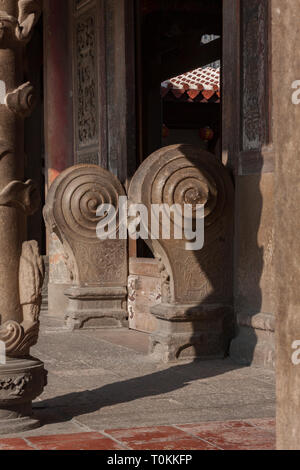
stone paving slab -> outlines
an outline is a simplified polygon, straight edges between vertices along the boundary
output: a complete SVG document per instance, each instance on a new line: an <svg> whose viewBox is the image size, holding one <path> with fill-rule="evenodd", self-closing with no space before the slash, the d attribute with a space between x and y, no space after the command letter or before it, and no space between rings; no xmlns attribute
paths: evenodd
<svg viewBox="0 0 300 470"><path fill-rule="evenodd" d="M34 415L41 420L41 427L37 430L21 434L23 438L50 435L71 434L83 432L100 432L104 429L111 430L158 426L170 426L191 423L268 418L273 419L275 415L275 380L274 373L268 370L238 366L230 360L182 362L167 365L158 362L146 354L148 338L145 334L122 329L114 330L90 330L71 332L65 329L61 320L44 315L41 319L41 333L38 345L32 351L33 355L43 360L49 373L48 384L43 393L34 404ZM15 435L3 437L19 438Z"/></svg>
<svg viewBox="0 0 300 470"><path fill-rule="evenodd" d="M181 425L163 426L110 430L104 430L100 432L96 432L28 437L26 438L4 439L0 440L0 450L76 450L200 450L275 450L275 420L249 420L247 421L215 422Z"/></svg>

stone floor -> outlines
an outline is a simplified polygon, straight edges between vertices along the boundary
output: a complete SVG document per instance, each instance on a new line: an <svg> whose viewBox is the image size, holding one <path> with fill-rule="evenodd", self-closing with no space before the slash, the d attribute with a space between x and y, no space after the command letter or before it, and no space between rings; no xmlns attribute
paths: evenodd
<svg viewBox="0 0 300 470"><path fill-rule="evenodd" d="M230 434L231 425L214 423L203 426L198 424L209 422L248 421L244 427L246 435L255 432L261 445L269 447L274 445L274 422L267 420L275 417L275 396L274 373L263 369L237 366L230 360L188 362L164 365L147 356L148 335L126 330L79 331L72 333L65 330L61 322L48 316L43 316L39 345L31 353L43 361L49 372L48 383L44 393L34 404L34 413L43 423L39 429L16 436L2 436L25 438L27 442L47 442L50 447L58 435L79 435L73 439L80 441L82 432L90 436L88 440L114 439L116 445L129 446L129 441L120 438L120 429L126 429L130 437L133 428L152 428L153 433L163 425L167 433L184 433L189 435L189 439L202 439L204 428L216 436L211 444L222 448L223 428ZM257 424L256 419L268 419L261 424L268 427L264 434ZM45 436L53 436L49 441L44 441ZM40 440L35 440L40 436L44 437Z"/></svg>

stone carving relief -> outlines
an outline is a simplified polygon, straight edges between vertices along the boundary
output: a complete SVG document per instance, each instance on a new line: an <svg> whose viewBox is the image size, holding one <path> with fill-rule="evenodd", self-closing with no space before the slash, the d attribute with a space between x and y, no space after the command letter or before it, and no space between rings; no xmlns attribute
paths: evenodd
<svg viewBox="0 0 300 470"><path fill-rule="evenodd" d="M14 181L8 184L0 193L0 206L5 206L14 207L23 210L27 215L31 215L35 213L39 206L40 202L40 198L38 190L36 184L31 180L29 180L25 183Z"/></svg>
<svg viewBox="0 0 300 470"><path fill-rule="evenodd" d="M162 284L162 303L153 307L152 313L158 320L158 328L152 337L152 349L162 355L164 360L174 360L188 352L193 356L221 355L225 353L224 347L226 334L227 317L231 315L232 287L231 279L233 211L234 194L232 181L228 172L214 155L188 145L176 145L169 147L165 147L151 155L140 167L133 178L129 190L129 204L144 204L150 213L152 204L166 204L170 207L176 204L183 208L186 203L193 207L192 217L194 224L196 216L196 204L204 205L205 244L200 251L190 251L186 249L186 239L154 239L147 242L159 264ZM177 222L171 214L171 235Z"/></svg>
<svg viewBox="0 0 300 470"><path fill-rule="evenodd" d="M18 4L19 8L19 15L18 20L20 31L20 37L24 40L28 39L31 33L34 26L38 20L41 12L42 4L42 0L19 0Z"/></svg>
<svg viewBox="0 0 300 470"><path fill-rule="evenodd" d="M0 379L0 394L2 391L7 392L7 396L10 397L20 397L24 395L27 385L32 381L32 377L30 373L22 375L15 377L9 377L5 379L1 378Z"/></svg>
<svg viewBox="0 0 300 470"><path fill-rule="evenodd" d="M77 154L77 162L75 163L82 164L91 164L98 165L99 163L99 153L97 152L93 153L83 154Z"/></svg>
<svg viewBox="0 0 300 470"><path fill-rule="evenodd" d="M5 5L6 11L0 11L0 41L1 47L16 41L27 41L30 39L33 28L39 18L42 7L42 0L20 0L17 2L18 8L18 17L15 16L15 8L13 4Z"/></svg>
<svg viewBox="0 0 300 470"><path fill-rule="evenodd" d="M97 227L106 217L97 217L97 209L103 204L111 204L116 208L115 221L118 228L119 204L119 196L125 196L125 191L117 178L107 171L95 165L78 165L63 172L55 181L50 189L44 212L44 217L50 231L55 233L63 245L67 265L71 275L73 290L68 293L72 306L76 299L80 298L82 310L88 311L89 307L84 305L82 298L86 298L86 304L90 302L92 311L91 315L103 317L103 306L108 302L107 311L121 312L121 317L125 316L122 305L126 297L127 273L127 240L99 240L97 236ZM119 299L119 304L113 307L111 301L115 298Z"/></svg>
<svg viewBox="0 0 300 470"><path fill-rule="evenodd" d="M268 6L265 0L254 0L250 2L248 1L242 1L243 27L243 105L242 111L243 133L243 151L260 149L265 142L267 125L266 118L267 120L266 106L268 62L266 17Z"/></svg>
<svg viewBox="0 0 300 470"><path fill-rule="evenodd" d="M97 90L97 76L96 53L96 44L95 17L89 15L80 19L76 26L76 40L77 62L77 136L79 148L89 146L98 142Z"/></svg>
<svg viewBox="0 0 300 470"><path fill-rule="evenodd" d="M92 0L74 0L74 6L75 10L78 10L89 3Z"/></svg>
<svg viewBox="0 0 300 470"><path fill-rule="evenodd" d="M208 283L212 267L223 265L223 254L217 253L217 246L226 246L227 233L226 228L230 221L232 208L229 203L233 201L233 189L229 174L216 158L208 153L187 145L179 145L161 149L148 158L137 172L132 181L129 192L130 203L144 203L151 211L151 204L167 204L171 206L178 203L182 208L185 203L194 206L193 218L195 218L195 204L205 204L205 247L198 252L187 251L185 247L186 240L149 240L149 246L161 263L162 269L163 284L170 283L170 289L172 301L178 302L187 300L184 293L189 290L189 284L197 283L197 279L201 270ZM217 298L219 289L218 287L222 274L219 269L214 268L214 294ZM174 226L174 217L170 221Z"/></svg>
<svg viewBox="0 0 300 470"><path fill-rule="evenodd" d="M66 254L68 265L71 269L73 281L78 285L95 281L119 282L126 277L123 264L119 265L118 270L113 268L117 266L121 254L125 256L125 246L124 241L107 240L103 242L98 239L96 229L102 219L97 217L96 213L98 208L102 204L112 204L116 209L116 217L118 217L119 196L125 195L123 187L112 174L98 166L90 165L78 165L63 172L61 176L57 178L50 190L44 213L45 220L51 232L55 232L63 244Z"/></svg>
<svg viewBox="0 0 300 470"><path fill-rule="evenodd" d="M24 242L20 261L19 276L19 291L20 301L22 308L23 316L23 320L21 324L14 321L9 321L0 326L0 340L5 343L7 355L12 357L25 356L29 353L30 347L36 344L38 338L39 328L39 315L42 297L41 294L44 276L44 267L42 258L39 254L39 248L36 241Z"/></svg>
<svg viewBox="0 0 300 470"><path fill-rule="evenodd" d="M28 81L22 85L14 91L6 95L6 103L9 109L21 117L26 117L30 115L35 105L36 99L33 86Z"/></svg>

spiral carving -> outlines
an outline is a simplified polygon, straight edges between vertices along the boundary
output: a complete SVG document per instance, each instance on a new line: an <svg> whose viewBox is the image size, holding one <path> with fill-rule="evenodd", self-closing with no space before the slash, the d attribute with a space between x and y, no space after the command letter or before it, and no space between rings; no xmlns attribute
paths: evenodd
<svg viewBox="0 0 300 470"><path fill-rule="evenodd" d="M52 230L64 226L72 237L78 239L85 239L91 241L98 241L96 228L105 220L105 225L115 217L118 219L119 209L119 197L125 195L124 189L119 181L109 172L95 165L79 165L66 171L55 181L50 190L47 205L44 212L47 223L52 226ZM114 207L116 211L108 216L98 217L97 210L104 204L109 204Z"/></svg>
<svg viewBox="0 0 300 470"><path fill-rule="evenodd" d="M8 355L14 352L20 343L24 338L24 330L22 326L18 323L13 321L9 321L2 325L0 329L0 340L5 343L6 348L6 352Z"/></svg>
<svg viewBox="0 0 300 470"><path fill-rule="evenodd" d="M36 241L23 242L21 259L20 260L19 274L20 286L19 284L20 302L22 307L23 319L21 324L15 321L9 321L0 326L0 339L5 345L7 356L20 356L29 354L30 347L36 344L39 332L39 316L41 301L41 293L44 277L44 267L42 259L39 253L38 245Z"/></svg>
<svg viewBox="0 0 300 470"><path fill-rule="evenodd" d="M129 190L129 205L140 203L147 207L149 213L153 205L166 206L159 208L168 212L165 222L172 227L163 226L163 217L159 219L160 233L157 233L158 223L153 230L153 215L160 216L152 211L151 224L147 227L151 237L146 241L160 265L162 287L162 306L152 310L153 315L163 318L168 314L163 305L170 304L182 305L191 304L197 305L202 302L214 303L227 298L230 287L223 274L228 268L231 258L232 222L232 211L234 199L234 189L229 173L219 160L212 154L189 145L182 144L163 148L151 155L140 167L133 178ZM188 245L189 230L199 228L196 223L201 217L204 222L204 243L200 250L196 239ZM177 218L176 213L170 210L173 205L179 206L178 215L186 217L184 221ZM192 207L192 211L185 212L184 204ZM197 212L197 205L204 206L204 211ZM181 311L184 318L185 307ZM192 222L188 227L186 222Z"/></svg>
<svg viewBox="0 0 300 470"><path fill-rule="evenodd" d="M188 145L177 145L164 148L156 152L147 159L138 171L132 182L130 190L130 199L134 201L139 200L150 209L151 204L166 204L170 207L175 204L179 205L182 209L182 215L184 205L188 204L193 207L192 218L196 218L196 205L204 205L204 211L205 225L207 229L220 219L224 209L229 191L231 192L230 184L227 185L228 176L224 168L213 155ZM174 217L172 213L170 218L174 223Z"/></svg>

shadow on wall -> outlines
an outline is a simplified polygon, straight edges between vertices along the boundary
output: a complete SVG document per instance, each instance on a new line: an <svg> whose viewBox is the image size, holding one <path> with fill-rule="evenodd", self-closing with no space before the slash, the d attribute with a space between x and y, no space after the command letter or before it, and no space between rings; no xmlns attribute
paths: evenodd
<svg viewBox="0 0 300 470"><path fill-rule="evenodd" d="M205 232L205 246L201 251L193 252L200 269L201 283L195 283L192 275L186 284L192 298L193 282L202 292L201 301L198 305L198 312L209 311L203 323L193 320L194 337L198 339L193 346L197 356L203 357L203 341L199 340L199 329L203 331L204 335L211 344L206 345L208 355L214 355L214 347L217 356L229 354L236 363L243 365L251 365L255 363L264 364L265 358L260 356L268 353L265 349L265 336L270 334L264 331L265 325L261 325L262 318L257 319L257 315L261 313L262 303L261 279L264 267L264 247L259 245L259 232L261 224L263 197L260 189L262 164L256 166L256 175L237 176L235 183L235 195L231 198L230 189L224 190L225 183L219 181L216 173L215 183L218 191L217 205L223 206L223 214L216 211L220 220L207 210ZM194 163L188 146L182 146L181 150L187 159ZM193 307L186 313L192 317L197 308ZM207 207L212 205L212 200L208 198ZM260 154L260 163L264 157ZM187 267L181 266L183 272ZM271 345L267 342L267 350ZM188 257L184 262L189 263ZM201 171L203 166L199 165Z"/></svg>
<svg viewBox="0 0 300 470"><path fill-rule="evenodd" d="M229 172L214 155L187 144L181 144L163 148L154 153L143 163L134 176L129 191L129 201L134 204L144 203L150 212L150 204L198 204L205 204L205 243L201 250L187 251L185 240L147 240L149 247L159 261L162 280L162 302L150 310L157 319L157 330L151 335L151 350L154 355L167 361L197 357L203 359L211 359L225 357L229 354L231 340L237 336L231 347L233 358L243 364L252 364L257 342L256 332L251 326L252 318L261 311L262 297L260 286L260 280L263 268L263 248L258 246L258 233L261 219L262 203L262 196L260 192L260 177L237 177L237 186L235 195L231 176ZM241 314L246 315L246 337L243 333L243 326L240 322ZM241 299L247 299L241 311L239 303Z"/></svg>
<svg viewBox="0 0 300 470"><path fill-rule="evenodd" d="M263 195L261 189L262 180L261 173L264 156L260 153L259 158L260 163L256 164L255 175L236 176L235 215L234 258L234 306L236 318L236 335L231 344L230 355L235 362L245 365L267 365L269 359L267 350L270 346L270 338L265 338L270 334L265 331L265 318L262 312L262 297L261 280L264 269L265 247L259 243L262 219L263 201ZM270 226L263 229L273 231Z"/></svg>

